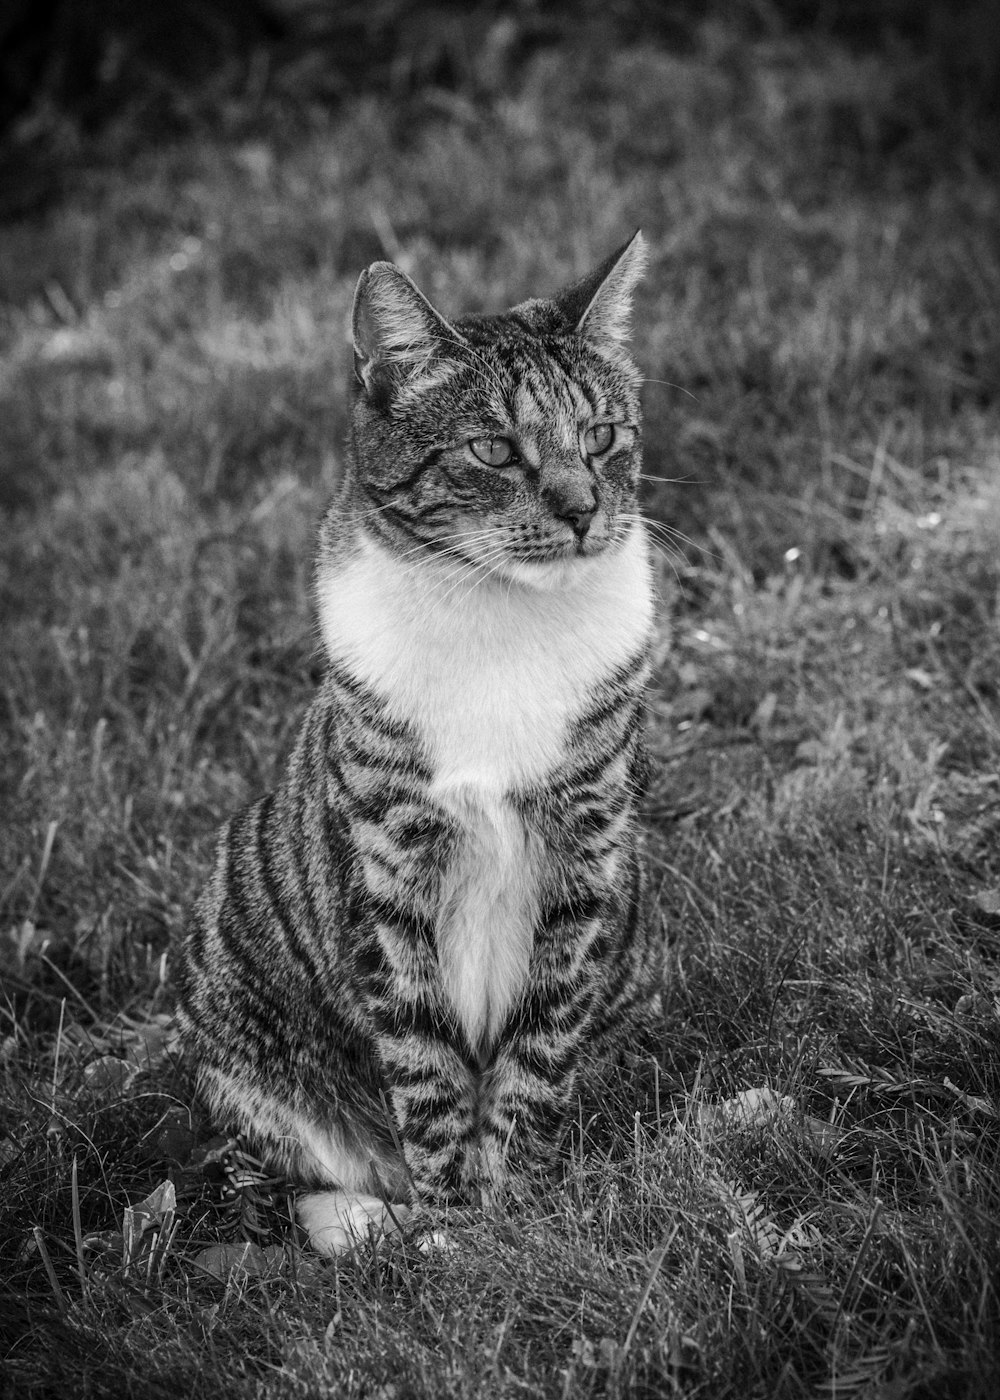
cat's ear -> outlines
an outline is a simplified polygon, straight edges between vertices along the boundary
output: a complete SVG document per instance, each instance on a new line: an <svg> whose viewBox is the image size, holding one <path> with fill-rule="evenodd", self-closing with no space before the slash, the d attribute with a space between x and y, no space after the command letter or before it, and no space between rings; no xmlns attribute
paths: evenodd
<svg viewBox="0 0 1000 1400"><path fill-rule="evenodd" d="M355 293L352 314L355 374L365 389L369 392L382 371L395 369L411 375L429 362L448 343L461 342L462 338L434 308L406 274L393 264L379 261L372 264L360 275Z"/></svg>
<svg viewBox="0 0 1000 1400"><path fill-rule="evenodd" d="M648 259L647 246L640 230L630 240L583 278L560 293L555 299L564 321L572 331L597 343L621 343L629 338L633 292L645 269Z"/></svg>

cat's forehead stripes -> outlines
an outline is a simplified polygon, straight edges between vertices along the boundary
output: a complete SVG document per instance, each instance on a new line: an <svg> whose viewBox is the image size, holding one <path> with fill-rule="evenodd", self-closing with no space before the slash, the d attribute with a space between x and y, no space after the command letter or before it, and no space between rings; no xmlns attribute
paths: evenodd
<svg viewBox="0 0 1000 1400"><path fill-rule="evenodd" d="M578 375L570 372L553 354L551 345L540 346L536 342L529 347L523 344L519 346L523 359L512 397L512 426L522 439L537 444L541 437L553 439L566 451L577 452L579 432L606 411L607 395L582 381Z"/></svg>
<svg viewBox="0 0 1000 1400"><path fill-rule="evenodd" d="M577 443L578 431L574 414L565 411L565 405L558 405L563 411L555 413L552 401L546 402L530 383L526 382L519 387L515 395L512 426L525 450L535 449L533 455L537 456L543 443L550 443L554 439L565 451L574 451Z"/></svg>

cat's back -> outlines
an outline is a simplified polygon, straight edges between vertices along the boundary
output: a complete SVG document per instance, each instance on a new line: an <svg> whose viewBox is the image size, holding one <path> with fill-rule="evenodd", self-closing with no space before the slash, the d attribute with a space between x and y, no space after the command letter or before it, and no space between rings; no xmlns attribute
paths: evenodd
<svg viewBox="0 0 1000 1400"><path fill-rule="evenodd" d="M306 711L280 783L230 816L217 833L211 870L189 914L179 970L182 1015L188 1014L199 1001L204 1017L206 1005L245 997L249 986L279 985L287 993L334 969L338 948L323 934L337 923L347 878L348 850L345 823L328 793L328 757L340 701L334 688L326 681Z"/></svg>

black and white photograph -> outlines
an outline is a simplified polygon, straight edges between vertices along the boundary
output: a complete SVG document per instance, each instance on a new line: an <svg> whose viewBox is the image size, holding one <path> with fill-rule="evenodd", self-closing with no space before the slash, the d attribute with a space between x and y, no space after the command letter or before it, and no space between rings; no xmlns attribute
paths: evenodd
<svg viewBox="0 0 1000 1400"><path fill-rule="evenodd" d="M0 7L0 1400L995 1400L1000 1394L1000 4L986 0L4 0Z"/></svg>

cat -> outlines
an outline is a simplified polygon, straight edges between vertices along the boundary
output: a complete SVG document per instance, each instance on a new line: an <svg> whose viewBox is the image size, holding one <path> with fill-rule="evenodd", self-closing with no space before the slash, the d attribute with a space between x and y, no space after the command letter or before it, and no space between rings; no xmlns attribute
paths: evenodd
<svg viewBox="0 0 1000 1400"><path fill-rule="evenodd" d="M397 1226L414 1203L490 1199L551 1157L582 1087L597 1080L616 1053L656 1034L660 1013L661 939L647 896L637 806L644 779L642 732L653 608L648 536L636 503L641 459L640 375L626 348L632 300L646 257L641 233L553 299L530 299L503 313L446 320L397 266L377 261L360 275L353 306L354 367L351 442L342 484L320 528L315 590L327 666L279 785L222 828L212 872L192 912L181 952L179 1018L208 1104L299 1185L298 1217L314 1248L330 1255Z"/></svg>

